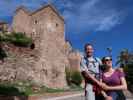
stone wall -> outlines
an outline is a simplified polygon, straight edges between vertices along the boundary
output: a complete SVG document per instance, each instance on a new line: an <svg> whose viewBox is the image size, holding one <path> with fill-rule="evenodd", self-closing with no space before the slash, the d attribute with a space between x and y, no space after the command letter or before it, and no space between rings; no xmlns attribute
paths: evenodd
<svg viewBox="0 0 133 100"><path fill-rule="evenodd" d="M71 70L81 71L80 70L80 66L81 56L79 52L74 52L76 51L69 53L68 58L70 65Z"/></svg>
<svg viewBox="0 0 133 100"><path fill-rule="evenodd" d="M21 9L17 12L16 13L14 16L12 25L13 29L13 31L17 32L30 33L31 33L30 20L31 20L29 14L25 11L22 9ZM27 34L28 36L31 34Z"/></svg>
<svg viewBox="0 0 133 100"><path fill-rule="evenodd" d="M51 6L47 6L46 8L42 9L41 10L30 14L30 17L25 11L20 9L16 14L14 17L13 23L13 27L16 32L26 32L26 36L31 36L35 45L35 49L31 50L27 48L21 48L13 46L8 46L8 45L4 47L6 51L7 53L8 51L8 57L0 68L0 80L3 81L27 80L33 81L38 84L42 84L49 87L54 88L63 88L68 85L66 84L65 71L65 67L70 65L69 64L68 59L67 59L65 47L64 30L65 25L64 24L64 20L60 18L58 14L54 10Z"/></svg>
<svg viewBox="0 0 133 100"><path fill-rule="evenodd" d="M45 11L47 11L47 15L44 19L39 22L40 16L38 19L38 24L41 24L40 28L39 26L35 27L36 30L39 37L39 39L35 40L36 45L38 45L40 46L36 48L39 48L41 56L40 55L40 59L38 63L36 63L36 66L41 66L45 71L45 75L43 76L39 76L35 78L41 77L39 78L42 80L47 80L46 83L48 86L53 87L62 87L66 86L65 71L65 66L67 66L67 56L65 54L65 49L64 44L65 46L64 33L64 22L57 17L55 13L50 9L52 8L49 8ZM58 25L56 28L56 24L58 23ZM44 27L40 29L43 25ZM33 18L35 19L34 15ZM51 17L55 16L54 17L54 18ZM44 13L43 11L42 13ZM40 12L39 14L41 14ZM38 41L39 40L41 41Z"/></svg>
<svg viewBox="0 0 133 100"><path fill-rule="evenodd" d="M34 50L32 50L28 48L24 48L16 47L12 45L4 45L4 49L6 52L8 57L6 58L4 63L0 65L0 81L7 81L11 82L18 81L31 81L37 84L44 85L53 88L63 88L66 86L65 73L65 64L66 64L65 60L68 60L64 58L60 52L58 52L54 54L51 52L53 52L53 48L52 50L49 50L48 54L45 53L46 55L44 56L44 52L41 57L40 55L40 51L36 49ZM58 51L57 49L54 50Z"/></svg>

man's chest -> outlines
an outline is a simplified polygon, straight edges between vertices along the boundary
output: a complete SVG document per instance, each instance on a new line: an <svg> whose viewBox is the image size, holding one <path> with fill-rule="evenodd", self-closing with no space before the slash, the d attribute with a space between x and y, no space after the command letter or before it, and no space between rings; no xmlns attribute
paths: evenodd
<svg viewBox="0 0 133 100"><path fill-rule="evenodd" d="M91 59L87 59L88 61L86 63L88 71L91 71L95 73L99 73L99 62L94 59L89 60Z"/></svg>

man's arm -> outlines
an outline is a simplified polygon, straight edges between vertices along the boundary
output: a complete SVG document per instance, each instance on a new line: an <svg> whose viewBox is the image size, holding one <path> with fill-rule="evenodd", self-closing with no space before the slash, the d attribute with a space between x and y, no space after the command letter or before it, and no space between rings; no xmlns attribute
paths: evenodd
<svg viewBox="0 0 133 100"><path fill-rule="evenodd" d="M82 73L83 77L87 80L90 80L100 86L101 86L101 84L93 75L88 72L84 71L82 71Z"/></svg>
<svg viewBox="0 0 133 100"><path fill-rule="evenodd" d="M80 66L81 72L83 76L86 80L91 80L91 82L93 82L99 85L100 86L101 86L101 82L96 79L93 75L89 73L86 63L86 60L83 58L81 58Z"/></svg>

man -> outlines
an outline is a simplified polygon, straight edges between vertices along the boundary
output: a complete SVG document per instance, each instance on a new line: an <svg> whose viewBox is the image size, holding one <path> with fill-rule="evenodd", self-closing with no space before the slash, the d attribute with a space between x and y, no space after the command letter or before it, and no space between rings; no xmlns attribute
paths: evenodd
<svg viewBox="0 0 133 100"><path fill-rule="evenodd" d="M96 100L100 99L95 96L96 94L98 93L95 93L99 91L96 85L97 85L101 86L100 81L100 67L98 67L102 64L100 59L96 57L93 56L93 54L94 50L92 45L88 43L84 46L85 54L85 55L81 60L81 64L80 62L81 66L81 72L83 76L85 79L85 99L88 100ZM95 90L94 88L95 85Z"/></svg>

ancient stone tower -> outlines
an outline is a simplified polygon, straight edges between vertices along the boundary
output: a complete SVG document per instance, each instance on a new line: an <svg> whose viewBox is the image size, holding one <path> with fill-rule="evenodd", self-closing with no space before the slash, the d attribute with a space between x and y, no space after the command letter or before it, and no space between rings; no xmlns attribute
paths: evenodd
<svg viewBox="0 0 133 100"><path fill-rule="evenodd" d="M27 36L32 37L33 41L34 41L36 53L39 57L36 61L32 61L35 63L30 65L33 65L31 66L26 66L26 68L31 67L32 67L26 74L26 70L25 73L24 71L25 77L29 77L29 76L36 82L44 84L49 87L56 87L61 88L65 86L66 86L65 71L65 67L69 65L65 50L64 25L64 20L63 18L53 6L48 4L48 5L45 6L33 12L29 12L25 7L19 7L16 11L15 15L14 16L12 25L13 31L18 32L22 32L26 34ZM23 66L19 66L17 67L21 67Z"/></svg>

